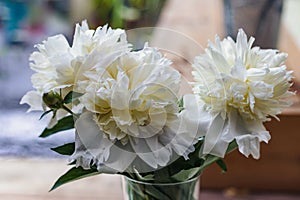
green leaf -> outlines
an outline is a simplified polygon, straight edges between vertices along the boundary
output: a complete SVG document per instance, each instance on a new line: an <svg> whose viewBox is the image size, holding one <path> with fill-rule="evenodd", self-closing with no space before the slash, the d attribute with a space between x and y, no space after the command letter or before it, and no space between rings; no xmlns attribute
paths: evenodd
<svg viewBox="0 0 300 200"><path fill-rule="evenodd" d="M82 93L74 92L75 91L70 91L65 97L63 101L65 104L71 103L72 102L76 100L83 95Z"/></svg>
<svg viewBox="0 0 300 200"><path fill-rule="evenodd" d="M40 120L45 116L54 110L52 109L50 110L49 110L43 113L40 118L39 120Z"/></svg>
<svg viewBox="0 0 300 200"><path fill-rule="evenodd" d="M207 155L207 156L203 164L203 165L200 166L200 170L202 170L209 166L221 158L213 155Z"/></svg>
<svg viewBox="0 0 300 200"><path fill-rule="evenodd" d="M237 149L238 146L235 140L233 141L229 144L229 145L227 149L226 154L228 154Z"/></svg>
<svg viewBox="0 0 300 200"><path fill-rule="evenodd" d="M166 200L170 200L175 199L171 197L172 193L170 194L168 193L173 192L168 190L163 190L163 186L162 188L158 186L154 185L150 185L152 184L145 186L145 193L149 195L147 195L148 198L146 199L153 199L157 200L161 199ZM174 193L173 194L174 196Z"/></svg>
<svg viewBox="0 0 300 200"><path fill-rule="evenodd" d="M226 164L223 159L220 159L216 161L216 162L220 168L221 168L223 173L227 172L227 168Z"/></svg>
<svg viewBox="0 0 300 200"><path fill-rule="evenodd" d="M215 162L216 162L222 158L212 155L207 155L204 163L203 164L202 166L201 164L200 170L202 170L209 166ZM235 140L234 141L230 143L227 149L226 154L228 154L235 150L237 148L237 144Z"/></svg>
<svg viewBox="0 0 300 200"><path fill-rule="evenodd" d="M179 110L179 113L184 110L184 102L182 96L178 102L177 102Z"/></svg>
<svg viewBox="0 0 300 200"><path fill-rule="evenodd" d="M75 150L75 144L73 141L72 143L68 143L61 146L55 147L56 148L52 148L50 149L62 155L72 155Z"/></svg>
<svg viewBox="0 0 300 200"><path fill-rule="evenodd" d="M74 128L74 119L72 115L71 115L69 116L68 116L59 120L58 121L56 125L51 128L45 128L44 130L39 137L40 137L44 138L54 134L61 131L68 130Z"/></svg>
<svg viewBox="0 0 300 200"><path fill-rule="evenodd" d="M154 176L153 174L149 174L144 176L138 172L139 171L135 168L133 168L134 172L135 176L136 174L137 180L146 182L148 181L152 181L154 180Z"/></svg>
<svg viewBox="0 0 300 200"><path fill-rule="evenodd" d="M100 172L98 172L96 168L94 168L86 170L81 167L73 167L58 179L54 184L50 190L51 191L52 191L57 188L67 183L72 182L76 180L82 179L88 177L100 174Z"/></svg>
<svg viewBox="0 0 300 200"><path fill-rule="evenodd" d="M155 182L164 182L177 181L176 178L180 177L185 174L180 174L181 172L184 173L189 170L198 168L204 163L204 159L200 158L199 157L199 152L203 143L203 138L199 138L198 142L194 145L195 151L191 152L188 156L189 159L185 159L182 155L176 160L170 164L155 171L154 172L154 178ZM143 177L149 174L142 174ZM202 171L198 171L199 176L201 172Z"/></svg>
<svg viewBox="0 0 300 200"><path fill-rule="evenodd" d="M183 181L188 180L196 176L197 176L197 175L199 171L199 167L195 167L197 168L193 168L186 170L182 170L178 173L172 176L172 178L173 178L178 181Z"/></svg>

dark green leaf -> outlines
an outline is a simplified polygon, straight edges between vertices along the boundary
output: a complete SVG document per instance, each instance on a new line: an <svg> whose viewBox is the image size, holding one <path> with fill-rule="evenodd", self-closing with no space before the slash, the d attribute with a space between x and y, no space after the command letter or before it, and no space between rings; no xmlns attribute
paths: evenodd
<svg viewBox="0 0 300 200"><path fill-rule="evenodd" d="M226 154L228 154L237 149L238 146L235 140L233 141L229 144L229 145L227 149Z"/></svg>
<svg viewBox="0 0 300 200"><path fill-rule="evenodd" d="M81 167L73 167L58 179L50 190L51 191L67 183L84 178L92 176L99 174L101 173L99 172L98 172L96 168L88 169L90 170L85 170Z"/></svg>
<svg viewBox="0 0 300 200"><path fill-rule="evenodd" d="M180 112L184 109L184 105L183 98L181 98L178 102L179 112Z"/></svg>
<svg viewBox="0 0 300 200"><path fill-rule="evenodd" d="M204 164L203 162L203 166L202 164L200 168L202 170L209 166L215 162L216 162L222 158L212 155L207 155ZM230 143L227 149L226 154L228 154L233 151L237 148L237 144L236 141L234 141Z"/></svg>
<svg viewBox="0 0 300 200"><path fill-rule="evenodd" d="M200 166L200 170L202 170L209 166L221 158L213 155L207 155L207 156L203 164L203 165Z"/></svg>
<svg viewBox="0 0 300 200"><path fill-rule="evenodd" d="M157 199L170 200L174 199L170 196L172 196L172 193L170 194L168 193L172 192L174 196L174 192L173 191L163 190L165 188L154 185L150 185L152 184L145 186L145 193L149 195L146 196L153 197L148 199Z"/></svg>
<svg viewBox="0 0 300 200"><path fill-rule="evenodd" d="M74 92L75 91L70 91L65 97L63 101L65 104L71 103L72 102L76 100L83 95L82 93Z"/></svg>
<svg viewBox="0 0 300 200"><path fill-rule="evenodd" d="M197 176L197 175L199 171L199 167L195 167L197 168L193 168L186 170L182 170L178 173L172 176L172 178L173 178L177 181L181 181L179 182L183 181L188 180L196 176Z"/></svg>
<svg viewBox="0 0 300 200"><path fill-rule="evenodd" d="M45 116L54 110L52 109L50 110L49 110L43 113L40 118L39 120L40 120Z"/></svg>
<svg viewBox="0 0 300 200"><path fill-rule="evenodd" d="M73 141L72 143L68 143L61 146L55 147L56 148L52 148L50 149L62 155L72 155L75 150L75 144Z"/></svg>
<svg viewBox="0 0 300 200"><path fill-rule="evenodd" d="M41 135L38 137L40 137L44 138L54 134L61 131L68 130L74 128L74 119L72 115L68 116L59 120L58 121L56 125L49 129L47 128L45 128Z"/></svg>
<svg viewBox="0 0 300 200"><path fill-rule="evenodd" d="M220 159L216 161L216 162L220 168L221 168L223 173L227 172L227 168L226 164L223 159Z"/></svg>

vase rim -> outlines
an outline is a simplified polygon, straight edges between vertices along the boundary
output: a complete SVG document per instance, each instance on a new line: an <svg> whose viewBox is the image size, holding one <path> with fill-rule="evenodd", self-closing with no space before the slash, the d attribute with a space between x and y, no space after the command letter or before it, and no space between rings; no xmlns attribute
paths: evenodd
<svg viewBox="0 0 300 200"><path fill-rule="evenodd" d="M128 181L134 182L139 184L150 185L158 185L162 186L175 185L183 184L192 182L197 181L200 176L201 175L197 176L191 179L189 179L185 181L175 182L171 183L165 182L167 183L162 182L164 183L151 182L147 182L139 180L137 180L130 178L126 176L123 176L125 180L130 180Z"/></svg>

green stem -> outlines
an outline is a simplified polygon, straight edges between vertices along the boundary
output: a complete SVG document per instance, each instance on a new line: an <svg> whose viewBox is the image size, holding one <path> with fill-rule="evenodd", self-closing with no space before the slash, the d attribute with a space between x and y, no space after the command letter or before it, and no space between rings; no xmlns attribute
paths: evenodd
<svg viewBox="0 0 300 200"><path fill-rule="evenodd" d="M220 159L222 158L212 155L207 155L207 157L205 161L201 167L200 165L199 171L201 172L207 167L214 163ZM234 141L230 143L227 149L226 154L228 154L237 149L238 145L237 145L236 141Z"/></svg>
<svg viewBox="0 0 300 200"><path fill-rule="evenodd" d="M74 120L77 120L79 116L76 114L74 112L64 105L63 106L62 108L66 111L72 115L74 115L72 116L76 119Z"/></svg>

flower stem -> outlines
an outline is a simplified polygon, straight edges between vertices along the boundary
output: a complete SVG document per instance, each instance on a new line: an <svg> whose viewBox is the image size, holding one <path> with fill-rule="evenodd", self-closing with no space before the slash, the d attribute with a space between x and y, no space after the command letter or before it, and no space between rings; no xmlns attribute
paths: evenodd
<svg viewBox="0 0 300 200"><path fill-rule="evenodd" d="M78 119L78 115L74 113L74 112L64 105L61 107L66 111L72 115L73 115L73 116L75 119L76 121Z"/></svg>

